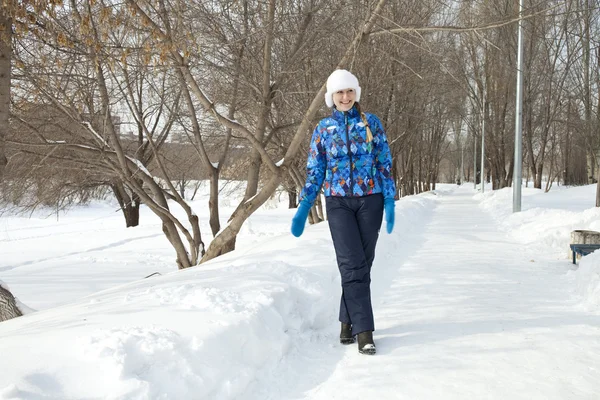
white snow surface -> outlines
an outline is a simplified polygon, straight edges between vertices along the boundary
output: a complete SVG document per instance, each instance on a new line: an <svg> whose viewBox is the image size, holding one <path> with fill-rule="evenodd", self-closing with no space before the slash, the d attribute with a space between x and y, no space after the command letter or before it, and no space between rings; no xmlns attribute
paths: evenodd
<svg viewBox="0 0 600 400"><path fill-rule="evenodd" d="M127 158L137 166L139 170L146 174L147 175L152 178L152 175L149 170L145 167L141 161L133 157L131 157L127 156Z"/></svg>
<svg viewBox="0 0 600 400"><path fill-rule="evenodd" d="M397 200L395 231L391 234L381 233L372 272L372 297L375 315L377 356L359 355L356 345L339 345L338 305L341 288L327 223L307 227L299 239L288 233L294 210L288 210L285 196L268 201L241 229L237 250L200 266L177 272L172 249L161 233L159 220L143 207L139 227L126 229L115 204L100 202L49 217L40 210L30 217L3 215L0 219L0 277L23 303L39 311L0 323L0 400L13 399L248 399L599 399L600 387L600 251L580 259L578 266L571 264L569 250L570 232L575 229L600 230L600 210L594 207L596 187L556 188L549 192L523 188L523 212L513 214L511 188L478 194L468 185L438 185L438 190ZM210 240L205 193L192 204L202 222L205 243ZM223 223L237 204L234 198L221 202Z"/></svg>

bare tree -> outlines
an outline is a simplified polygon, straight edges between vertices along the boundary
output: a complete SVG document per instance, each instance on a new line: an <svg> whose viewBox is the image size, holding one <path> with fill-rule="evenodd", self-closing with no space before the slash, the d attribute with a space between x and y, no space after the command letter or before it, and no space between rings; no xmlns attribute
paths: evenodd
<svg viewBox="0 0 600 400"><path fill-rule="evenodd" d="M174 117L174 112L164 112L166 97L161 98L163 103L150 118L132 104L136 99L130 96L131 115L147 141L143 146L147 147L158 172L166 186L165 190L144 165L143 153L134 148L133 154L129 154L116 122L115 108L127 99L127 93L110 72L117 61L123 57L121 47L108 45L120 43L122 31L112 31L110 22L119 20L119 9L107 8L98 3L84 2L62 10L60 15L45 21L45 28L54 35L54 40L39 41L29 46L25 43L20 47L19 58L23 80L23 95L36 97L49 104L62 114L73 134L70 140L52 141L41 135L39 143L23 142L16 144L27 149L52 148L53 153L47 159L68 157L80 163L93 164L107 175L119 180L158 216L163 224L163 231L176 252L178 267L183 268L197 264L204 251L197 216L181 197L168 176L158 152L161 141L168 133ZM189 228L171 213L167 199L173 199L186 212ZM71 71L68 75L63 74L61 68ZM177 105L176 95L171 105ZM47 62L54 58L54 63Z"/></svg>
<svg viewBox="0 0 600 400"><path fill-rule="evenodd" d="M165 22L141 1L129 0L128 4L132 6L143 21L153 26L155 34L159 37L162 43L169 43L173 46L171 53L174 63L181 70L185 80L191 91L207 112L211 113L218 122L240 134L251 144L254 152L260 155L261 164L268 168L270 175L260 191L252 197L253 187L257 185L252 180L248 183L250 188L246 195L247 199L241 203L231 217L228 226L219 233L211 243L202 261L211 259L231 249L230 244L235 238L245 220L262 204L267 200L281 182L284 176L283 169L294 161L301 140L306 136L310 122L314 117L321 103L325 88L323 85L310 104L280 164L276 165L265 147L264 139L273 96L277 91L279 82L283 79L283 75L273 78L272 73L271 47L273 42L273 25L275 9L275 2L270 2L262 19L264 32L263 55L260 65L261 77L257 92L262 95L254 127L249 127L226 117L207 96L206 91L201 88L200 83L193 74L184 51L178 47ZM338 65L342 67L347 65L361 40L368 35L385 1L380 0L350 45ZM307 25L298 34L297 44L290 56L293 60L307 40ZM307 18L312 18L313 8L309 3L305 12ZM162 7L163 17L167 7Z"/></svg>
<svg viewBox="0 0 600 400"><path fill-rule="evenodd" d="M361 78L364 109L379 115L384 123L394 158L394 176L402 195L433 189L440 179L454 179L457 170L458 132L467 125L469 146L478 146L480 126L485 122L487 148L482 178L492 180L494 189L508 186L512 180L516 36L515 24L518 20L515 1L466 2L454 7L439 2L408 0L387 5L385 1L346 0L337 4L321 0L251 2L246 0L215 2L172 0L128 0L124 3L89 0L69 3L56 18L50 14L41 25L49 37L31 35L29 45L19 49L17 70L22 85L17 91L25 102L52 105L68 122L59 124L73 134L60 144L38 129L36 139L14 145L22 152L46 160L66 159L65 166L86 165L90 181L94 173L109 179L123 206L137 207L142 201L162 218L166 234L177 252L180 268L231 251L243 222L282 185L289 193L291 207L304 180L302 149L316 119L322 117L323 81L335 66L353 69ZM598 13L583 0L564 2L552 0L526 4L527 42L525 137L527 170L538 188L544 179L579 174L577 151L594 152L598 114L594 99L594 47ZM210 226L215 237L205 255L197 222L182 192L190 175L210 178ZM246 194L224 228L220 225L218 183L228 160L246 175ZM176 171L180 162L163 147L174 130L191 144L198 163L189 163L197 172ZM178 221L167 208L173 200L186 211L187 221ZM126 141L119 128L124 122L133 126L134 135ZM324 218L317 204L310 217L314 223ZM21 114L18 127L32 131L30 122ZM355 29L353 38L340 34L341 27ZM466 173L477 179L477 168Z"/></svg>
<svg viewBox="0 0 600 400"><path fill-rule="evenodd" d="M526 70L527 70L524 93L524 142L527 148L528 163L534 183L535 188L541 189L548 150L548 146L551 140L551 132L560 111L565 93L563 89L569 69L569 64L558 63L565 52L566 31L563 24L557 23L558 17L542 17L533 18L528 21L529 33L528 38Z"/></svg>

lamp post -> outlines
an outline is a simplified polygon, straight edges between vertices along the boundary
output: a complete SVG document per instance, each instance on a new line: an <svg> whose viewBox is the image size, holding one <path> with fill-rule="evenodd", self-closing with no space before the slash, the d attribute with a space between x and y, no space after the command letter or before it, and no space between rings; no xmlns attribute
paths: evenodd
<svg viewBox="0 0 600 400"><path fill-rule="evenodd" d="M473 159L474 167L473 172L474 190L476 190L476 181L477 176L476 172L477 160L476 154L477 156L476 150L477 144L475 134L475 130L474 128L472 129L473 135L474 151L473 155Z"/></svg>
<svg viewBox="0 0 600 400"><path fill-rule="evenodd" d="M480 180L481 184L481 193L485 193L484 182L485 184L484 175L485 150L485 127L486 111L485 106L486 100L485 91L483 95L482 111L481 116L482 114L482 124L481 122L482 130L481 155L481 176Z"/></svg>
<svg viewBox="0 0 600 400"><path fill-rule="evenodd" d="M521 197L522 175L522 100L523 96L522 91L523 79L522 75L523 51L522 27L523 23L522 18L523 0L519 0L518 42L517 69L516 97L515 128L515 143L514 162L513 185L513 212L521 212Z"/></svg>

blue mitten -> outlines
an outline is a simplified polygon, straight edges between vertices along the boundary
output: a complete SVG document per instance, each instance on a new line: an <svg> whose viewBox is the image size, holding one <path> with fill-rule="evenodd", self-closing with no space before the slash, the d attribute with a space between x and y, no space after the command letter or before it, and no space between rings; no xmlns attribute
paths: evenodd
<svg viewBox="0 0 600 400"><path fill-rule="evenodd" d="M292 220L291 232L296 238L302 235L311 205L308 201L302 200L299 205L296 213Z"/></svg>
<svg viewBox="0 0 600 400"><path fill-rule="evenodd" d="M394 225L395 217L395 200L392 198L386 198L384 201L385 218L386 224L386 229L388 234L392 233Z"/></svg>

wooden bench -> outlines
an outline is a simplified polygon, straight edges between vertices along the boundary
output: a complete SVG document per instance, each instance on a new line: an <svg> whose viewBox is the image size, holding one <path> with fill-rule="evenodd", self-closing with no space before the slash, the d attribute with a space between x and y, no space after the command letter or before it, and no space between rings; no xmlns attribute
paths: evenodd
<svg viewBox="0 0 600 400"><path fill-rule="evenodd" d="M574 264L576 264L576 254L583 256L587 255L593 252L598 249L600 249L600 244L570 244L570 247L572 251L573 263Z"/></svg>

